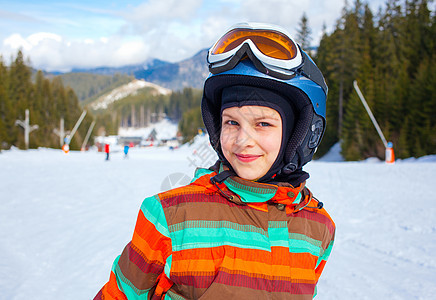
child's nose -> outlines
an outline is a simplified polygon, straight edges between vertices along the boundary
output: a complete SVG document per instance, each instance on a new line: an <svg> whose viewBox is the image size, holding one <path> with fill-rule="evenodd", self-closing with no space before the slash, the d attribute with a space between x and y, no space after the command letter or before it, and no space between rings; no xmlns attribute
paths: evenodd
<svg viewBox="0 0 436 300"><path fill-rule="evenodd" d="M254 136L250 129L242 127L238 132L236 139L235 144L240 147L244 147L249 146L254 144Z"/></svg>

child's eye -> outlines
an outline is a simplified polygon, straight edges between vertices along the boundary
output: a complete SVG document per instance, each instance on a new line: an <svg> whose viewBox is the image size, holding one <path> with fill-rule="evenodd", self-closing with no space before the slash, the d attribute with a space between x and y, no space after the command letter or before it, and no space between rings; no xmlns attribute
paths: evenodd
<svg viewBox="0 0 436 300"><path fill-rule="evenodd" d="M271 126L271 124L266 122L261 122L258 124L262 127L266 127Z"/></svg>
<svg viewBox="0 0 436 300"><path fill-rule="evenodd" d="M226 124L231 125L238 125L238 123L237 122L232 120L228 120L227 122L226 120Z"/></svg>

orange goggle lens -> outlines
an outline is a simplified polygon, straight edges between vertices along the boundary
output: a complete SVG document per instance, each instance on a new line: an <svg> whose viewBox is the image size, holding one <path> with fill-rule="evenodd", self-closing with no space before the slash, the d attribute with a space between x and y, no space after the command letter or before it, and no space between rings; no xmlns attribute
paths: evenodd
<svg viewBox="0 0 436 300"><path fill-rule="evenodd" d="M256 46L260 52L269 57L282 60L292 60L297 54L297 48L294 42L285 35L277 31L269 30L264 30L246 29L238 28L230 31L223 36L215 45L211 52L213 55L225 53L234 49L243 43L247 40L251 40Z"/></svg>

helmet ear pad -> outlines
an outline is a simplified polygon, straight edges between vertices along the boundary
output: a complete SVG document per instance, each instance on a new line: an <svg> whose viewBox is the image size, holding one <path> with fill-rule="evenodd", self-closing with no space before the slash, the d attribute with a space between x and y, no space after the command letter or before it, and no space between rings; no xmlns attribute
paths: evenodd
<svg viewBox="0 0 436 300"><path fill-rule="evenodd" d="M290 138L286 145L284 157L285 168L281 171L288 174L298 169L311 160L316 148L320 141L325 129L325 119L315 114L312 104L309 98L303 91L296 87L283 82L267 78L236 74L219 74L209 77L206 81L204 85L202 104L202 111L203 121L208 132L211 145L215 150L220 158L224 159L220 145L221 117L221 98L223 88L236 85L241 85L257 87L271 90L288 99L295 109L295 114L296 122Z"/></svg>

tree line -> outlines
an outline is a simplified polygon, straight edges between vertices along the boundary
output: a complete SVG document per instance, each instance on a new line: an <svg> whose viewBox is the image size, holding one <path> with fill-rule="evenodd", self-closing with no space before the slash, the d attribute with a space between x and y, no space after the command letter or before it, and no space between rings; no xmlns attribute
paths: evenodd
<svg viewBox="0 0 436 300"><path fill-rule="evenodd" d="M353 87L353 81L356 80L387 140L393 142L396 156L402 158L413 156L418 157L436 152L436 35L435 14L430 11L426 0L409 0L401 2L397 0L388 0L381 9L374 15L367 3L357 0L352 4L344 7L332 33L328 34L324 32L316 56L316 61L325 76L329 89L327 105L327 131L318 152L323 155L335 142L341 142L343 156L348 160L358 160L373 156L384 158L384 146L379 137Z"/></svg>
<svg viewBox="0 0 436 300"><path fill-rule="evenodd" d="M60 137L54 133L55 129L60 130L61 119L63 119L65 131L71 131L82 113L76 94L71 88L65 87L61 79L57 77L50 80L45 77L42 71L35 72L30 66L30 62L26 62L21 51L18 51L17 55L7 67L0 55L0 149L9 149L12 145L24 149L25 145L23 128L16 125L16 120L25 121L25 111L29 109L30 125L38 125L38 129L30 133L29 144L30 148L44 147L61 148ZM80 149L93 118L91 114L87 114L72 140L70 144L70 149Z"/></svg>

